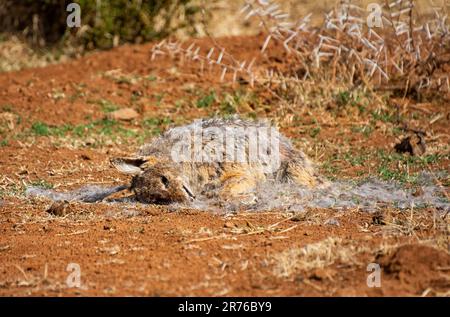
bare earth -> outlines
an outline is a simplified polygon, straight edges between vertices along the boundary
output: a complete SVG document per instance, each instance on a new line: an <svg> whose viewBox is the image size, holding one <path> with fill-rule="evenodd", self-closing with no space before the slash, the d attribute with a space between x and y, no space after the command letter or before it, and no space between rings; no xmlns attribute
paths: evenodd
<svg viewBox="0 0 450 317"><path fill-rule="evenodd" d="M282 132L320 164L322 172L330 178L357 178L379 174L384 159L376 155L380 149L390 154L399 138L393 122L375 121L368 136L353 126L368 126L367 116L331 115L333 109L317 108L301 105L291 109L275 109L266 106L273 100L267 91L256 91L249 98L247 85L236 86L219 82L220 70L200 72L198 65L164 57L150 61L151 44L137 46L124 46L108 52L93 53L81 59L47 67L0 74L0 113L3 117L0 152L0 296L42 295L61 296L145 295L150 296L192 295L257 296L383 296L412 295L441 296L450 294L449 216L432 208L399 211L394 208L382 208L375 214L355 209L345 210L315 209L302 213L274 210L258 213L241 212L229 214L189 210L175 211L163 206L71 202L57 215L46 212L53 202L43 199L30 199L23 194L25 187L31 184L52 187L56 190L74 189L86 184L112 185L125 183L129 180L110 167L108 158L133 152L146 139L172 125L184 124L194 119L219 114L227 104L219 101L238 90L243 91L235 112L245 115L276 117ZM430 151L439 157L420 165L410 163L407 174L419 171L449 171L449 103L444 101L416 103L393 98L404 116L417 126L427 129L432 136L426 141ZM236 37L219 39L239 60L250 60L259 53L261 37ZM131 121L102 120L114 110L127 107L135 109L139 116ZM381 268L381 287L368 287L369 263L379 264ZM69 287L65 280L71 275L70 263L77 263L81 271L81 288ZM201 103L213 88L217 93L213 104ZM388 164L391 171L407 171L400 161ZM277 60L269 57L256 62L277 67ZM448 195L448 179L435 180ZM365 160L361 163L350 160L346 154Z"/></svg>

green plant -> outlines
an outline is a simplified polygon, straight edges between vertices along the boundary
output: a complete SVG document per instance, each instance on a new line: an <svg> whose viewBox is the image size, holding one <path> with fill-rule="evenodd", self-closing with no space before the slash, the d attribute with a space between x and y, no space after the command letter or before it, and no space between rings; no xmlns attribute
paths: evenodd
<svg viewBox="0 0 450 317"><path fill-rule="evenodd" d="M199 108L207 108L211 106L216 100L216 95L214 91L211 91L208 95L204 96L197 100L196 105Z"/></svg>
<svg viewBox="0 0 450 317"><path fill-rule="evenodd" d="M33 122L31 129L32 133L39 136L48 136L53 135L62 136L64 135L68 132L73 130L73 126L66 124L62 126L56 127L51 127L45 123L39 121L34 123Z"/></svg>
<svg viewBox="0 0 450 317"><path fill-rule="evenodd" d="M157 80L158 79L157 76L153 75L148 75L145 79L151 82L153 82Z"/></svg>
<svg viewBox="0 0 450 317"><path fill-rule="evenodd" d="M349 162L352 166L360 166L364 165L364 164L368 158L368 155L360 154L359 155L350 153L345 153L344 155L344 159Z"/></svg>
<svg viewBox="0 0 450 317"><path fill-rule="evenodd" d="M47 124L40 122L35 122L34 124L33 122L31 129L34 134L41 136L46 136L50 135L50 128Z"/></svg>
<svg viewBox="0 0 450 317"><path fill-rule="evenodd" d="M313 128L311 131L310 129L309 135L313 138L314 138L320 133L321 129L320 127L317 127Z"/></svg>
<svg viewBox="0 0 450 317"><path fill-rule="evenodd" d="M13 110L13 106L10 104L5 104L1 106L2 110L2 111L7 112L12 112Z"/></svg>
<svg viewBox="0 0 450 317"><path fill-rule="evenodd" d="M119 109L119 106L110 101L106 99L98 99L100 100L90 101L90 102L99 104L103 112L108 113L115 111Z"/></svg>
<svg viewBox="0 0 450 317"><path fill-rule="evenodd" d="M363 125L359 126L353 126L351 127L351 131L355 133L362 133L366 138L370 136L374 129L371 125Z"/></svg>
<svg viewBox="0 0 450 317"><path fill-rule="evenodd" d="M50 183L45 180L40 179L40 180L35 181L31 183L31 186L44 188L49 189L53 188L54 186L54 185Z"/></svg>
<svg viewBox="0 0 450 317"><path fill-rule="evenodd" d="M390 169L387 165L383 165L379 167L378 172L378 173L382 180L390 181L394 180L399 182L403 184L404 183L409 183L413 184L416 183L417 179L418 178L416 174L408 174L407 172L401 171L394 169Z"/></svg>
<svg viewBox="0 0 450 317"><path fill-rule="evenodd" d="M340 107L342 107L348 105L350 102L352 97L350 92L348 91L341 91L335 96L336 104Z"/></svg>
<svg viewBox="0 0 450 317"><path fill-rule="evenodd" d="M394 113L386 110L379 109L371 112L372 118L377 121L381 121L387 123L387 122L391 122L391 123L396 121L396 117Z"/></svg>

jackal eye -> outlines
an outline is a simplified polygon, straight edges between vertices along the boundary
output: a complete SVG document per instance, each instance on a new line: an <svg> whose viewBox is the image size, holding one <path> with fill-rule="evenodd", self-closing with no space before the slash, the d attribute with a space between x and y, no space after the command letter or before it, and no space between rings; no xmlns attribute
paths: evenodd
<svg viewBox="0 0 450 317"><path fill-rule="evenodd" d="M167 177L163 176L161 176L161 181L166 188L169 186L169 179L168 181Z"/></svg>

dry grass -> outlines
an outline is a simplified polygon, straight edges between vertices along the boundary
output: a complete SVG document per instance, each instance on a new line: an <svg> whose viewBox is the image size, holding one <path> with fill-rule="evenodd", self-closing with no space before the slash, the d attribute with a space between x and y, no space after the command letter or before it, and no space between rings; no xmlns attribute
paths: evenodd
<svg viewBox="0 0 450 317"><path fill-rule="evenodd" d="M418 243L424 243L432 246L444 251L449 251L450 242L449 238L450 226L450 221L448 214L428 213L411 209L408 212L388 209L378 215L373 216L375 220L382 223L381 233L384 237L397 236L410 236L415 238Z"/></svg>
<svg viewBox="0 0 450 317"><path fill-rule="evenodd" d="M211 15L211 19L207 26L210 33L216 36L224 36L249 34L255 34L257 23L253 23L243 20L241 16L235 14L242 8L244 1L214 0L216 1L207 1L206 6ZM340 2L333 0L322 0L318 1L300 0L277 0L276 3L280 5L280 9L284 12L288 12L292 19L298 19L312 13L312 26L320 26L324 13L328 12ZM425 15L432 14L432 3L437 6L445 4L445 1L416 0L415 3L418 10ZM351 2L365 9L369 3L375 2L371 0L354 0ZM201 26L198 26L201 35L205 33ZM383 3L383 1L378 2Z"/></svg>
<svg viewBox="0 0 450 317"><path fill-rule="evenodd" d="M283 59L285 71L271 68L259 68L254 65L256 57L248 61L238 61L231 55L206 31L211 40L211 49L204 53L195 44L185 45L178 42L163 41L154 47L151 57L168 54L179 57L183 60L198 62L201 70L213 67L220 69L220 81L228 79L235 83L239 75L247 78L251 86L257 84L273 92L281 88L286 90L286 83L291 82L302 87L305 79L328 78L331 84L341 81L354 88L363 85L371 89L389 90L418 95L424 91L450 91L450 81L444 70L450 61L447 51L450 44L450 33L445 13L448 9L445 5L439 9L433 6L434 16L421 12L412 0L403 0L381 4L381 16L382 28L368 27L366 10L351 1L343 1L326 14L319 28L313 27L311 20L312 13L293 21L288 13L284 12L277 1L262 2L248 0L239 14L245 20L258 20L260 30L266 34L261 50L261 55L265 57L272 52L271 43L276 42L282 45L286 53L292 57L288 61ZM280 93L276 94L281 100Z"/></svg>
<svg viewBox="0 0 450 317"><path fill-rule="evenodd" d="M319 268L323 268L337 262L340 262L346 264L355 264L356 262L355 255L369 250L367 248L360 246L357 247L350 244L337 237L329 237L323 240L297 248L290 248L280 253L276 254L271 258L274 265L273 273L277 276L282 277L289 277L296 273L308 271Z"/></svg>

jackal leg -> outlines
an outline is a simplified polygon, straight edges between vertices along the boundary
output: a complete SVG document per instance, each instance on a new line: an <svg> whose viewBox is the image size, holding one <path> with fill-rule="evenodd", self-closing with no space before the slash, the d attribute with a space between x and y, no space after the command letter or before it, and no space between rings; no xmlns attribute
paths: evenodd
<svg viewBox="0 0 450 317"><path fill-rule="evenodd" d="M221 187L219 193L219 198L226 200L231 199L240 201L243 203L253 203L256 199L255 190L258 183L265 178L263 173L250 168L247 165L241 166L232 165L224 169L224 172L221 177Z"/></svg>

